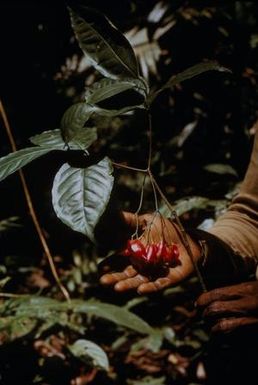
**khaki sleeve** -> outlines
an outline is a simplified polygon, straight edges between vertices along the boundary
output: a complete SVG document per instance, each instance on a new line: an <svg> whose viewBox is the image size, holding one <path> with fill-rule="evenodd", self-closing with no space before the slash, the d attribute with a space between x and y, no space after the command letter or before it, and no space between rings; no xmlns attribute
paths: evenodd
<svg viewBox="0 0 258 385"><path fill-rule="evenodd" d="M241 186L238 195L233 200L226 213L219 218L211 229L208 231L222 240L229 245L230 245L234 252L240 255L247 260L252 259L257 262L258 258L258 131L255 136L253 148L249 165L244 179Z"/></svg>

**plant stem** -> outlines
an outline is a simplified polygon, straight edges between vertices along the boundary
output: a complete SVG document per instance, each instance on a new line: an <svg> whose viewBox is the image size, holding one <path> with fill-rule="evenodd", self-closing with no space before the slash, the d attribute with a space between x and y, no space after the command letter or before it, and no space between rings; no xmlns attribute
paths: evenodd
<svg viewBox="0 0 258 385"><path fill-rule="evenodd" d="M156 185L155 185L153 176L151 171L149 168L148 173L151 183L153 189L154 199L155 207L155 211L159 211L158 202L156 190Z"/></svg>
<svg viewBox="0 0 258 385"><path fill-rule="evenodd" d="M4 298L24 298L28 297L28 294L18 294L10 293L0 292L0 299L1 297Z"/></svg>
<svg viewBox="0 0 258 385"><path fill-rule="evenodd" d="M183 243L187 251L193 265L195 269L196 273L197 276L203 291L203 292L207 292L207 288L199 268L194 258L193 253L187 238L187 234L175 210L171 212L173 213L172 214L173 218L176 222L179 228L182 238Z"/></svg>
<svg viewBox="0 0 258 385"><path fill-rule="evenodd" d="M70 296L67 290L61 282L56 269L53 259L52 255L49 248L42 229L39 223L39 221L33 205L31 197L25 177L23 171L19 169L19 174L23 189L27 205L34 225L36 230L44 252L47 257L50 267L51 271L56 282L67 301L70 301ZM11 127L8 120L2 101L0 99L0 113L2 117L7 135L13 152L17 151L16 143L15 142Z"/></svg>
<svg viewBox="0 0 258 385"><path fill-rule="evenodd" d="M206 292L207 290L205 283L197 263L196 262L194 258L193 253L188 240L186 231L185 230L176 212L169 202L156 181L152 174L151 173L153 182L161 197L164 201L170 210L173 218L177 224L179 228L182 239L183 244L187 251L195 270L196 274L201 286L203 291Z"/></svg>
<svg viewBox="0 0 258 385"><path fill-rule="evenodd" d="M152 117L150 111L148 111L149 130L148 133L149 142L149 146L148 163L147 168L149 172L150 172L152 156Z"/></svg>
<svg viewBox="0 0 258 385"><path fill-rule="evenodd" d="M148 171L148 169L143 169L129 166L119 163L113 162L112 160L112 165L119 168L124 168L129 170L145 173L149 172Z"/></svg>
<svg viewBox="0 0 258 385"><path fill-rule="evenodd" d="M139 228L138 215L140 211L142 206L144 193L144 189L146 177L146 175L144 175L144 176L141 188L140 200L139 205L135 213L134 214L136 217L136 229L134 233L131 237L133 238L136 237L138 238L138 232Z"/></svg>

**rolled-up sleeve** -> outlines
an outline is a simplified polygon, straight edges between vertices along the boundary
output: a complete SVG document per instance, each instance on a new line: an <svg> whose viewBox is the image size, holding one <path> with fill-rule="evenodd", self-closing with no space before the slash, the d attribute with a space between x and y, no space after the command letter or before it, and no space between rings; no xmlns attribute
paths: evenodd
<svg viewBox="0 0 258 385"><path fill-rule="evenodd" d="M249 260L251 257L257 264L258 258L258 132L256 132L250 162L244 179L242 183L238 194L233 200L226 213L217 220L212 228L207 231L212 234L218 237L230 246L234 252Z"/></svg>

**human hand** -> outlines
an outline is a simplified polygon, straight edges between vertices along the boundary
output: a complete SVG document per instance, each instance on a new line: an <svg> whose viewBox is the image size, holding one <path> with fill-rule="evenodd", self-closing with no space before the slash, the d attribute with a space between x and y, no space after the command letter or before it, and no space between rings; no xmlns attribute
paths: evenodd
<svg viewBox="0 0 258 385"><path fill-rule="evenodd" d="M197 300L196 305L203 310L203 316L212 323L211 332L230 332L240 327L251 325L258 324L258 281L253 282L247 282L231 286L224 287L212 290L208 292L201 294Z"/></svg>
<svg viewBox="0 0 258 385"><path fill-rule="evenodd" d="M176 243L179 251L179 264L174 267L166 269L160 276L153 278L139 271L127 261L128 265L120 273L115 267L115 259L126 258L118 254L116 258L112 257L112 263L109 263L109 259L104 260L101 267L104 274L99 281L105 285L114 286L115 291L126 291L130 289L135 289L140 294L144 294L154 292L179 283L191 275L194 269L192 262L182 242L179 230L176 225L169 220L164 218L159 214L145 214L137 217L134 213L123 212L124 221L132 231L131 234L138 228L140 233L142 232L141 241L144 245L148 244L150 239L152 243L158 243L163 239L166 244ZM196 261L197 261L201 253L198 245L188 236L188 241Z"/></svg>

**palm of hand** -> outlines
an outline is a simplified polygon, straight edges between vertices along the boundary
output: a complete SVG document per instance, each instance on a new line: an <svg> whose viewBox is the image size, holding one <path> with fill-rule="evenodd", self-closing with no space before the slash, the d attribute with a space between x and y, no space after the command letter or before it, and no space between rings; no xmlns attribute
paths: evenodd
<svg viewBox="0 0 258 385"><path fill-rule="evenodd" d="M102 284L109 285L114 285L114 289L118 291L126 291L130 289L135 289L140 294L144 294L160 290L172 285L178 284L189 276L190 276L194 269L189 256L183 244L177 227L168 220L159 215L151 214L142 215L137 218L134 214L128 213L123 213L124 220L133 231L137 226L140 231L144 231L141 240L143 244L147 244L151 239L151 242L159 242L161 238L169 244L174 243L178 244L180 264L172 268L168 268L165 275L153 279L137 271L136 268L129 264L123 271L119 272L115 271L109 272L103 275L100 280ZM194 256L197 259L200 253L197 245L189 238L188 240ZM108 267L108 260L105 264L106 268ZM124 258L121 256L117 256L117 258ZM145 231L147 227L148 231Z"/></svg>

